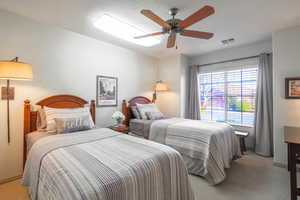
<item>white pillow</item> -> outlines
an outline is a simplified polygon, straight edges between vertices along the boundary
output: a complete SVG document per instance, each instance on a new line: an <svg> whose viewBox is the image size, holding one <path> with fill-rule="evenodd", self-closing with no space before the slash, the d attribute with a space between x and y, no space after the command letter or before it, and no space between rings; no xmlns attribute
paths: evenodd
<svg viewBox="0 0 300 200"><path fill-rule="evenodd" d="M55 133L57 129L56 125L55 118L74 118L83 117L88 115L89 117L89 123L91 128L94 128L94 123L90 114L89 108L87 107L80 108L62 109L52 108L48 107L44 107L46 117L47 125L47 131L51 133Z"/></svg>
<svg viewBox="0 0 300 200"><path fill-rule="evenodd" d="M159 113L157 112L161 113L159 109L157 108L155 104L136 104L138 110L140 114L141 118L146 120L148 119L146 113L147 112L152 112Z"/></svg>

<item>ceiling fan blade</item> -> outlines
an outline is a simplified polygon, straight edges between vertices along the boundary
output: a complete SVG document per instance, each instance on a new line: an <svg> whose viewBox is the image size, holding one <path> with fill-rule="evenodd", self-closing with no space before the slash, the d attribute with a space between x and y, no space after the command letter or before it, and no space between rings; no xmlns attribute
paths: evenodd
<svg viewBox="0 0 300 200"><path fill-rule="evenodd" d="M141 13L142 14L158 24L163 27L167 28L171 28L171 26L158 16L155 14L150 10L142 10Z"/></svg>
<svg viewBox="0 0 300 200"><path fill-rule="evenodd" d="M136 39L139 39L151 36L155 36L165 34L165 32L156 32L154 33L148 34L140 36L133 37Z"/></svg>
<svg viewBox="0 0 300 200"><path fill-rule="evenodd" d="M176 33L171 33L168 38L167 44L167 48L171 48L175 46L176 37Z"/></svg>
<svg viewBox="0 0 300 200"><path fill-rule="evenodd" d="M184 36L196 38L205 39L209 39L213 37L214 35L213 33L205 32L196 31L190 30L183 30L180 34Z"/></svg>
<svg viewBox="0 0 300 200"><path fill-rule="evenodd" d="M196 12L179 23L178 26L181 28L185 28L192 25L193 24L211 15L215 12L213 7L209 6L204 6L204 7L200 9Z"/></svg>

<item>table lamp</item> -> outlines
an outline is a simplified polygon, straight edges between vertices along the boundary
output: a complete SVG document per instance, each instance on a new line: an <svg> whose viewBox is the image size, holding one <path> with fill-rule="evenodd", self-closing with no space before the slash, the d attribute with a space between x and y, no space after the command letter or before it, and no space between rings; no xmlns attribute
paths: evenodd
<svg viewBox="0 0 300 200"><path fill-rule="evenodd" d="M31 65L24 63L18 61L18 57L16 57L16 58L10 61L0 61L0 79L4 79L7 80L7 86L1 88L1 92L2 100L7 100L7 127L8 139L8 143L10 143L10 113L9 102L10 100L14 100L14 88L10 86L10 80L30 80L33 78L32 69Z"/></svg>
<svg viewBox="0 0 300 200"><path fill-rule="evenodd" d="M157 81L155 85L153 96L152 102L155 103L155 102L157 98L157 92L165 91L169 91L168 90L167 84L160 80L161 81Z"/></svg>

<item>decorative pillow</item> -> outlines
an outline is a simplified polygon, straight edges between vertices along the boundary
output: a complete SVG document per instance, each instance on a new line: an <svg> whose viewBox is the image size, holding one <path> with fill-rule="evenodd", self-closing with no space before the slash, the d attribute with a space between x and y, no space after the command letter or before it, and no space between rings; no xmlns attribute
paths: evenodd
<svg viewBox="0 0 300 200"><path fill-rule="evenodd" d="M44 109L40 108L37 111L37 129L38 131L42 131L46 129L47 125L46 116Z"/></svg>
<svg viewBox="0 0 300 200"><path fill-rule="evenodd" d="M47 126L46 130L51 133L55 133L57 129L56 126L55 118L76 118L85 116L89 116L89 119L90 127L94 127L94 123L90 114L89 108L87 107L80 108L62 109L53 108L45 107L44 109L45 111Z"/></svg>
<svg viewBox="0 0 300 200"><path fill-rule="evenodd" d="M148 119L146 115L146 112L160 112L158 108L157 108L155 104L136 104L137 106L137 110L138 110L141 117L141 118L146 120Z"/></svg>
<svg viewBox="0 0 300 200"><path fill-rule="evenodd" d="M75 118L55 118L56 126L56 131L58 134L75 132L78 131L88 130L93 128L93 126L91 126L90 120L90 116L88 115L84 116L83 116Z"/></svg>
<svg viewBox="0 0 300 200"><path fill-rule="evenodd" d="M131 106L131 110L133 114L134 118L139 119L141 119L141 116L137 108L137 106Z"/></svg>
<svg viewBox="0 0 300 200"><path fill-rule="evenodd" d="M160 112L146 112L147 119L151 120L155 120L164 119L164 115Z"/></svg>

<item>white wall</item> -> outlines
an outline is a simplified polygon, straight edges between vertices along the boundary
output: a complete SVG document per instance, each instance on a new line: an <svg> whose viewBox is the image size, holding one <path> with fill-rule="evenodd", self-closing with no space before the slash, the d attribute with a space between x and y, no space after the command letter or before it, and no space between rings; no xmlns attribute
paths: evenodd
<svg viewBox="0 0 300 200"><path fill-rule="evenodd" d="M6 119L6 101L0 101L0 181L7 178L16 176L21 174L22 170L23 118L23 100L30 98L33 103L52 94L56 94L67 93L77 95L89 100L95 99L96 93L96 75L105 75L119 77L119 105L122 99L128 99L134 96L141 95L145 95L151 97L152 88L156 78L157 60L126 49L122 48L61 29L41 24L0 10L0 36L1 40L0 51L0 60L7 60L19 56L21 61L29 63L33 65L34 80L29 82L21 81L13 81L11 85L15 86L16 94L15 100L11 102L11 121L12 141L10 145L7 144ZM112 112L119 108L114 107L106 108L108 107L97 108L97 125L102 126L106 126L111 124L111 116ZM5 81L1 80L0 86L5 86Z"/></svg>
<svg viewBox="0 0 300 200"><path fill-rule="evenodd" d="M240 46L239 47L227 48L209 53L197 56L194 56L190 57L190 59L189 63L193 65L196 64L200 65L205 64L216 62L229 60L252 56L255 56L263 52L269 53L272 52L272 43L271 38L270 40L260 41L252 44Z"/></svg>
<svg viewBox="0 0 300 200"><path fill-rule="evenodd" d="M156 103L162 112L168 117L175 117L180 115L180 77L180 56L171 56L173 57L169 57L159 60L158 76L158 80L162 80L163 81L168 85L169 91L163 92L158 92L157 96L157 100Z"/></svg>
<svg viewBox="0 0 300 200"><path fill-rule="evenodd" d="M284 132L283 127L286 126L300 126L300 100L289 100L285 99L285 78L290 77L300 77L300 58L299 54L300 50L300 26L288 29L287 29L273 33L273 62L274 68L273 72L274 98L274 136L275 152L274 161L275 163L286 164L287 162L287 146L284 144L283 139Z"/></svg>
<svg viewBox="0 0 300 200"><path fill-rule="evenodd" d="M188 89L188 81L189 65L189 61L188 57L184 56L185 55L180 55L180 117L184 117L188 116L186 114L188 107L187 101Z"/></svg>
<svg viewBox="0 0 300 200"><path fill-rule="evenodd" d="M186 77L188 62L187 57L180 55L168 57L159 60L158 69L158 79L163 81L167 83L169 90L170 91L158 93L157 104L161 111L168 117L184 117L185 108L186 104L185 105L186 91Z"/></svg>

